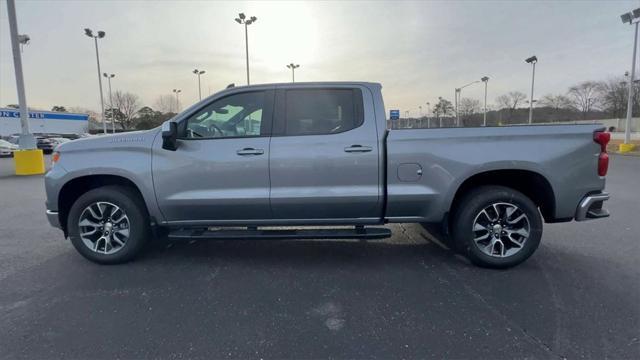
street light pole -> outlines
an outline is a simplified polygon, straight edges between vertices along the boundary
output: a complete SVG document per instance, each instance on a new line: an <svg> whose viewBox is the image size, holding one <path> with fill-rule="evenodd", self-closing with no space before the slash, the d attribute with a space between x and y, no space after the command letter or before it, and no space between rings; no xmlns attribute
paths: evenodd
<svg viewBox="0 0 640 360"><path fill-rule="evenodd" d="M527 123L532 124L533 105L534 101L533 102L534 92L535 71L535 67L538 60L536 56L535 55L525 59L526 64L527 63L531 63L532 65L532 77L531 88L530 99L529 106L530 104L529 115L529 119Z"/></svg>
<svg viewBox="0 0 640 360"><path fill-rule="evenodd" d="M176 100L176 113L179 112L180 105L179 100L179 93L181 93L181 90L179 89L174 89L171 91L175 94Z"/></svg>
<svg viewBox="0 0 640 360"><path fill-rule="evenodd" d="M21 132L18 142L21 149L36 149L36 140L30 132L28 117L28 109L26 103L25 87L24 82L21 56L19 46L28 42L30 38L26 35L18 35L17 19L15 7L15 0L7 0L8 14L9 20L11 41L14 65L18 99L20 112Z"/></svg>
<svg viewBox="0 0 640 360"><path fill-rule="evenodd" d="M300 67L300 65L298 64L291 63L285 66L290 69L291 69L292 73L292 82L295 82L295 69Z"/></svg>
<svg viewBox="0 0 640 360"><path fill-rule="evenodd" d="M98 76L100 92L101 108L102 111L103 133L107 135L107 130L105 116L104 104L103 91L101 79L101 74L99 57L98 44L98 38L104 38L106 32L102 31L98 31L94 37L92 30L88 28L84 28L85 35L94 39L95 45L96 56L97 64Z"/></svg>
<svg viewBox="0 0 640 360"><path fill-rule="evenodd" d="M112 95L111 80L115 75L116 74L111 74L103 73L103 76L107 78L108 80L109 92L109 96L111 113L111 117L112 133L115 133L115 122L114 118L115 118L114 114L113 105Z"/></svg>
<svg viewBox="0 0 640 360"><path fill-rule="evenodd" d="M483 126L487 127L487 89L489 77L485 76L481 78L481 81L484 82L485 86L484 97L484 105L483 122Z"/></svg>
<svg viewBox="0 0 640 360"><path fill-rule="evenodd" d="M459 127L460 125L460 120L458 110L458 104L461 98L461 90L469 86L480 82L480 80L477 80L455 89L455 102L456 122L456 126Z"/></svg>
<svg viewBox="0 0 640 360"><path fill-rule="evenodd" d="M248 41L248 25L250 25L256 21L258 17L252 16L247 19L244 13L239 13L238 18L235 18L235 21L240 24L243 24L245 29L245 39L246 61L246 69L247 81L247 85L250 85L249 64Z"/></svg>
<svg viewBox="0 0 640 360"><path fill-rule="evenodd" d="M203 70L194 69L193 72L198 78L198 86L199 100L202 100L201 93L201 75L207 72Z"/></svg>
<svg viewBox="0 0 640 360"><path fill-rule="evenodd" d="M426 113L427 118L428 128L430 128L430 121L429 114L431 113L430 102L426 102L427 108L427 115Z"/></svg>
<svg viewBox="0 0 640 360"><path fill-rule="evenodd" d="M624 144L630 144L630 131L632 114L633 100L633 84L635 80L635 68L637 48L638 38L638 24L640 20L637 20L640 16L640 7L631 12L621 15L622 22L624 23L635 24L634 39L633 55L632 59L630 79L628 82L628 93L627 110L625 126L625 133ZM634 18L636 21L634 23Z"/></svg>

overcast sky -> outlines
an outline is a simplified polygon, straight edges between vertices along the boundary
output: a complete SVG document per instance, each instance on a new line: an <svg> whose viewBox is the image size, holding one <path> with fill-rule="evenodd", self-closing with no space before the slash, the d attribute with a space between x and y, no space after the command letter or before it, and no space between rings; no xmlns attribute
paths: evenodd
<svg viewBox="0 0 640 360"><path fill-rule="evenodd" d="M83 1L17 1L18 32L30 35L31 43L24 48L23 57L28 105L45 109L55 105L100 109L93 41L84 35L83 27L106 31L106 37L99 42L103 72L116 73L113 88L138 94L144 104L152 106L159 95L171 93L172 88L182 89L182 102L184 107L197 100L197 77L190 72L195 68L207 70L202 79L203 94L216 92L230 83L245 84L244 31L234 20L240 10L259 19L249 27L251 83L290 82L290 71L284 66L292 61L301 65L296 74L296 81L364 80L382 83L387 109L396 108L418 114L417 106L436 102L439 95L452 101L454 88L489 75L489 104L506 91L516 90L529 94L532 67L523 60L534 53L540 59L536 69L536 98L549 93L564 93L569 86L587 80L602 80L623 74L630 66L633 37L632 27L621 23L619 15L640 5L640 1L507 1L333 2L329 1L309 2ZM0 0L0 107L17 102L13 65L9 37L6 1ZM483 98L483 86L475 85L463 90L463 97Z"/></svg>

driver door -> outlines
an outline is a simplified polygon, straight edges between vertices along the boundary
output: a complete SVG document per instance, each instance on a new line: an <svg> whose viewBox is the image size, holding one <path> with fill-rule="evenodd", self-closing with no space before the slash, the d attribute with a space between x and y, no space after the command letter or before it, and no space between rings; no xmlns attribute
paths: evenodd
<svg viewBox="0 0 640 360"><path fill-rule="evenodd" d="M179 137L177 151L168 151L161 148L161 140L154 145L153 168L154 184L159 207L168 222L175 224L205 224L230 223L271 218L269 199L269 140L274 94L271 90L236 93L214 100L179 123Z"/></svg>

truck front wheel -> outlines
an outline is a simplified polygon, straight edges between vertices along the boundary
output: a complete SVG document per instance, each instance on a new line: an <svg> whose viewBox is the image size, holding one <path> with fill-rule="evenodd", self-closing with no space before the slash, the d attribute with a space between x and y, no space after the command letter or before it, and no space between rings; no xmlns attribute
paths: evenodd
<svg viewBox="0 0 640 360"><path fill-rule="evenodd" d="M86 258L96 263L107 264L123 263L132 259L139 253L150 234L148 215L142 201L136 192L126 187L120 186L106 186L91 190L80 196L71 207L67 221L67 226L70 240L78 252Z"/></svg>
<svg viewBox="0 0 640 360"><path fill-rule="evenodd" d="M535 204L525 195L513 189L502 186L482 186L471 191L463 196L454 215L451 231L456 247L474 263L479 266L493 268L507 268L520 264L531 256L539 245L542 234L542 219L539 211Z"/></svg>

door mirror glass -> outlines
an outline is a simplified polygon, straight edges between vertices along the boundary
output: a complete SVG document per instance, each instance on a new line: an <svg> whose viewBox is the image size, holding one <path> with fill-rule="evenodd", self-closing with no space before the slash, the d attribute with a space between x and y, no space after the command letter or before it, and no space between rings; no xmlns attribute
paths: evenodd
<svg viewBox="0 0 640 360"><path fill-rule="evenodd" d="M172 121L169 121L162 124L162 135L163 143L162 145L163 149L174 151L177 149L177 136L178 132L177 123Z"/></svg>

